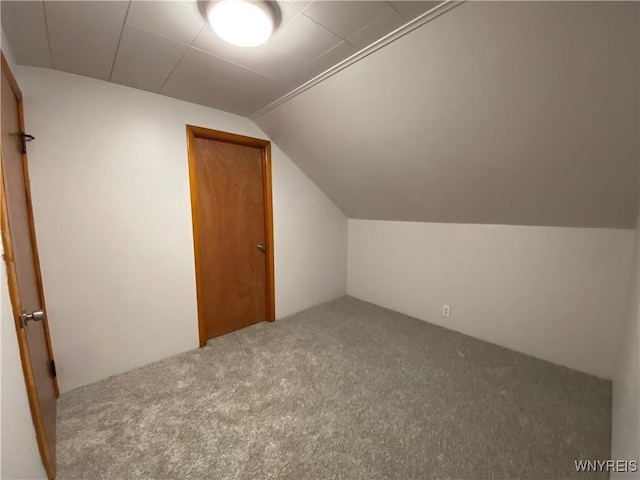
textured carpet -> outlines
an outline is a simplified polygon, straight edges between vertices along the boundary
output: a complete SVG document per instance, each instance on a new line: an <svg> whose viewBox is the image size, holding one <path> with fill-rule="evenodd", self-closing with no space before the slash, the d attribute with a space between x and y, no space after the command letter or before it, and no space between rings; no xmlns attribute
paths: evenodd
<svg viewBox="0 0 640 480"><path fill-rule="evenodd" d="M363 302L346 297L271 324L263 323L210 341L208 346L66 393L60 397L58 424L58 478L119 478L304 479L587 478L575 472L574 459L609 459L611 383L536 359Z"/></svg>

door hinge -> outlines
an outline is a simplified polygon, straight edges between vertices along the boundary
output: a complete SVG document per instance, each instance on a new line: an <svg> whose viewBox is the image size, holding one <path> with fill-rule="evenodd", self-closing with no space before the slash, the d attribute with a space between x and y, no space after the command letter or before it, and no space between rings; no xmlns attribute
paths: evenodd
<svg viewBox="0 0 640 480"><path fill-rule="evenodd" d="M31 141L35 139L36 138L32 135L21 132L20 134L22 141L22 154L26 154L27 153L26 148L26 143Z"/></svg>
<svg viewBox="0 0 640 480"><path fill-rule="evenodd" d="M50 362L50 370L52 377L57 377L56 367L55 364L55 360L52 359Z"/></svg>

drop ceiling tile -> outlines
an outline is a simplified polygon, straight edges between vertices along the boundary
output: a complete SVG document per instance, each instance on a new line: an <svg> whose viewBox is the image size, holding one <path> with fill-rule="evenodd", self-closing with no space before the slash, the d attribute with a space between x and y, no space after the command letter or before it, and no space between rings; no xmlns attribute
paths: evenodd
<svg viewBox="0 0 640 480"><path fill-rule="evenodd" d="M391 1L387 2L401 15L407 20L411 20L423 13L433 8L443 2L439 1L427 1L415 0L413 1Z"/></svg>
<svg viewBox="0 0 640 480"><path fill-rule="evenodd" d="M105 80L109 78L128 7L128 2L112 1L89 2L61 1L45 2L45 7L53 65L55 69Z"/></svg>
<svg viewBox="0 0 640 480"><path fill-rule="evenodd" d="M196 1L153 1L133 0L131 4L127 18L126 23L139 29L162 36L187 45L191 44L205 23L205 19L200 12Z"/></svg>
<svg viewBox="0 0 640 480"><path fill-rule="evenodd" d="M293 90L347 58L358 51L355 47L346 42L342 42L329 51L321 55L308 64L298 73L290 76L286 82L289 91Z"/></svg>
<svg viewBox="0 0 640 480"><path fill-rule="evenodd" d="M232 87L247 94L255 92L261 93L274 87L277 83L272 79L243 67L226 61L217 57L212 56L193 48L189 48L160 90L159 93L196 103L214 88L228 88Z"/></svg>
<svg viewBox="0 0 640 480"><path fill-rule="evenodd" d="M226 60L234 62L243 62L259 50L260 47L242 47L234 45L224 41L214 33L210 26L205 25L194 41L192 46L202 51Z"/></svg>
<svg viewBox="0 0 640 480"><path fill-rule="evenodd" d="M279 83L278 81L270 77L243 66L241 66L223 61L218 70L220 77L220 83L227 85L231 85L247 93L261 93L268 92L278 87Z"/></svg>
<svg viewBox="0 0 640 480"><path fill-rule="evenodd" d="M285 3L297 10L297 11L302 12L307 8L313 3L314 3L313 0L288 0L285 2L279 2L281 3Z"/></svg>
<svg viewBox="0 0 640 480"><path fill-rule="evenodd" d="M376 1L316 1L306 8L303 14L323 26L343 39L345 39L366 26L378 18L387 14L393 10L386 2Z"/></svg>
<svg viewBox="0 0 640 480"><path fill-rule="evenodd" d="M300 12L291 6L284 2L277 2L277 5L280 11L281 17L281 21L279 27L282 27L287 24L295 18Z"/></svg>
<svg viewBox="0 0 640 480"><path fill-rule="evenodd" d="M231 86L225 86L210 90L198 103L210 107L244 116L248 116L261 108L271 102L272 95L265 93L249 93Z"/></svg>
<svg viewBox="0 0 640 480"><path fill-rule="evenodd" d="M304 63L291 56L284 53L266 44L260 49L248 60L243 64L255 71L278 80L285 79L298 72L304 67Z"/></svg>
<svg viewBox="0 0 640 480"><path fill-rule="evenodd" d="M159 91L159 93L184 100L196 103L209 91L214 87L214 81L218 75L217 67L213 57L193 48L189 48Z"/></svg>
<svg viewBox="0 0 640 480"><path fill-rule="evenodd" d="M347 37L346 40L351 44L359 48L363 48L378 40L407 22L399 13L389 7L389 11L384 15L378 17L372 22L353 34Z"/></svg>
<svg viewBox="0 0 640 480"><path fill-rule="evenodd" d="M2 1L0 5L2 22L2 27L7 37L16 60L19 64L33 66L51 68L51 59L48 42L43 3L39 1Z"/></svg>
<svg viewBox="0 0 640 480"><path fill-rule="evenodd" d="M126 25L123 32L110 81L136 88L156 92L162 85L188 48L182 44L160 36Z"/></svg>
<svg viewBox="0 0 640 480"><path fill-rule="evenodd" d="M353 46L346 42L342 42L334 48L314 59L314 61L307 65L306 70L313 73L314 76L319 74L334 66L350 56L357 52L357 49Z"/></svg>
<svg viewBox="0 0 640 480"><path fill-rule="evenodd" d="M299 15L287 25L277 31L267 44L304 62L308 62L339 44L341 40L340 38L319 25L309 18L303 15Z"/></svg>

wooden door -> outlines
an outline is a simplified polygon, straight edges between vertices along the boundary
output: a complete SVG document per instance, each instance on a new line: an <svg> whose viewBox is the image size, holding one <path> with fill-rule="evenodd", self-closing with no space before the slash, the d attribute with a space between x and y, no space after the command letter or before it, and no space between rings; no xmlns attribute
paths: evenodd
<svg viewBox="0 0 640 480"><path fill-rule="evenodd" d="M270 160L270 145L268 141L221 132L187 126L188 137L193 218L200 345L204 346L208 339L263 321L274 321L273 265Z"/></svg>
<svg viewBox="0 0 640 480"><path fill-rule="evenodd" d="M40 452L48 477L55 478L56 400L58 392L40 274L33 220L26 154L23 154L22 134L24 130L22 112L21 93L3 55L2 57L1 110L1 158L0 181L1 220L4 257L7 269L9 288L28 397ZM23 313L34 314L34 319L24 322Z"/></svg>

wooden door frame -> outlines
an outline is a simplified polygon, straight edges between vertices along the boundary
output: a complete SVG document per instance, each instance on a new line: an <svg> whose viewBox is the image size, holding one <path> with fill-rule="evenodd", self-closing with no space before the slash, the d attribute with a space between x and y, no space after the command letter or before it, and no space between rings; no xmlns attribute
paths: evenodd
<svg viewBox="0 0 640 480"><path fill-rule="evenodd" d="M38 445L43 464L49 479L55 479L55 465L49 453L46 431L41 410L32 367L26 333L21 324L20 317L22 311L20 298L9 223L2 165L0 160L0 183L1 233L4 251L4 259L6 266L9 292L27 393ZM35 271L38 291L42 309L45 314L43 325L49 359L53 361L53 350L50 338L47 309L45 302L34 221L30 185L27 153L22 153L22 164L24 177L27 209L29 220ZM5 57L4 53L0 51L2 72L6 75L17 101L18 119L20 131L24 132L23 98L21 91ZM56 398L59 397L59 388L56 375L52 377Z"/></svg>
<svg viewBox="0 0 640 480"><path fill-rule="evenodd" d="M272 188L271 165L271 141L200 127L188 125L186 126L187 138L193 231L195 262L196 284L199 336L199 347L204 347L207 341L203 308L204 304L204 296L199 241L200 231L196 167L195 138L200 138L262 149L262 172L264 203L266 262L266 281L267 321L271 322L275 321L274 251L273 230Z"/></svg>

